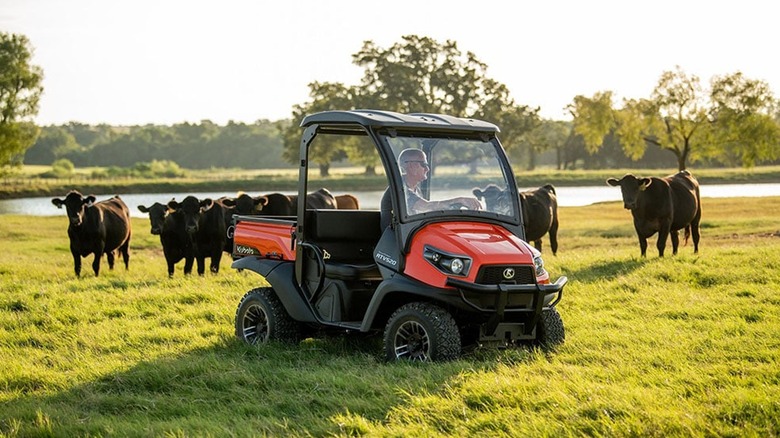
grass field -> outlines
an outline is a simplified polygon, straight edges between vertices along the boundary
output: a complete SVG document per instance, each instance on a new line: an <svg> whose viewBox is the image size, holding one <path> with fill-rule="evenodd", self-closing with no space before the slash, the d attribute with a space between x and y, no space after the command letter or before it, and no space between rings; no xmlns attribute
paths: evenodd
<svg viewBox="0 0 780 438"><path fill-rule="evenodd" d="M455 362L414 365L382 362L378 341L338 338L304 341L298 346L268 345L249 348L233 337L233 315L241 295L263 282L256 274L234 272L226 258L218 275L182 277L180 262L174 279L168 279L158 239L148 233L148 220L135 219L129 272L122 267L109 272L104 259L100 278L92 276L88 258L82 278L74 277L64 217L0 216L0 436L317 436L340 435L393 436L779 436L780 428L780 198L744 199L704 199L701 250L696 256L689 244L676 255L659 258L652 241L646 259L641 258L629 215L618 202L560 209L559 255L544 254L551 276L568 275L570 282L558 307L567 329L566 343L551 353L528 349L478 350Z"/></svg>

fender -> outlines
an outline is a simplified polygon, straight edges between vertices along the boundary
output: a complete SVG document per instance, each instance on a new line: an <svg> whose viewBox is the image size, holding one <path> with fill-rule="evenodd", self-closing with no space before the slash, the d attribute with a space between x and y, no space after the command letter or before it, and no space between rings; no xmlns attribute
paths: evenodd
<svg viewBox="0 0 780 438"><path fill-rule="evenodd" d="M264 277L268 277L269 274L282 263L285 263L281 260L263 259L256 257L243 257L234 261L230 266L234 269L241 270L246 269L255 272Z"/></svg>
<svg viewBox="0 0 780 438"><path fill-rule="evenodd" d="M312 312L310 307L305 300L303 292L298 288L297 283L294 279L294 262L290 261L263 259L256 257L244 257L233 262L231 267L235 269L246 269L257 273L265 278L272 288L290 316L297 321L306 322L316 322L316 318Z"/></svg>
<svg viewBox="0 0 780 438"><path fill-rule="evenodd" d="M391 299L393 294L417 296L424 300L429 299L433 299L439 303L443 303L458 308L466 310L472 310L469 306L463 302L457 290L451 289L435 288L404 276L394 276L394 277L384 280L377 288L369 304L362 322L360 330L362 332L370 331L377 315L384 304Z"/></svg>

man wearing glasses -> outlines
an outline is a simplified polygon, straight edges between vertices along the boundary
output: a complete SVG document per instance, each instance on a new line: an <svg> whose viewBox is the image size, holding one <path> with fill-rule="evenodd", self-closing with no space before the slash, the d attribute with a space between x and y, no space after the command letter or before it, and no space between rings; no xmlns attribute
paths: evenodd
<svg viewBox="0 0 780 438"><path fill-rule="evenodd" d="M404 182L408 214L417 214L429 211L447 209L456 207L477 210L483 209L481 204L475 197L459 197L437 201L430 201L424 198L420 189L420 183L426 179L430 168L425 154L422 150L410 148L402 151L398 157L398 165ZM380 201L381 219L381 228L383 229L390 225L392 205L388 187Z"/></svg>

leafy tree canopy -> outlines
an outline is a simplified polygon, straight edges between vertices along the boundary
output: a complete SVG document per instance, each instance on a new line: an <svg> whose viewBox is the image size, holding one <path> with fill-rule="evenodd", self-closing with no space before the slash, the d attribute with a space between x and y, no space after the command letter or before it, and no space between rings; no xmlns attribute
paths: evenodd
<svg viewBox="0 0 780 438"><path fill-rule="evenodd" d="M0 32L0 166L4 167L13 164L21 164L21 159L23 152L33 144L38 134L38 129L32 122L30 118L37 114L39 102L43 89L41 84L43 76L42 68L32 64L31 60L33 49L27 37L19 35Z"/></svg>
<svg viewBox="0 0 780 438"><path fill-rule="evenodd" d="M704 90L698 77L685 73L679 66L673 71L664 71L650 97L645 99L625 99L621 108L614 108L612 91L597 93L591 98L576 96L568 108L573 116L574 131L583 138L589 152L593 153L602 147L605 136L612 134L617 136L626 155L636 160L643 156L648 145L655 145L674 154L680 170L685 169L690 160L713 158L727 164L737 161L748 167L760 161L773 160L780 156L779 127L776 118L776 102L767 84L762 81L747 79L739 72L726 76L713 78L709 92Z"/></svg>
<svg viewBox="0 0 780 438"><path fill-rule="evenodd" d="M284 127L285 158L291 163L298 160L300 133L299 124L305 115L319 111L341 109L374 108L405 113L441 113L461 117L474 117L492 121L502 127L502 138L507 146L516 145L520 137L538 124L538 111L515 103L506 86L488 77L486 71L488 67L471 52L462 53L454 41L440 42L427 37L408 35L388 48L383 48L370 41L365 41L361 49L352 56L354 64L365 69L360 85L348 86L338 83L325 83L315 82L309 85L311 101L293 107L293 124ZM312 150L311 160L320 164L321 174L333 159L346 154L353 161L364 164L368 170L378 163L378 157L370 143L344 140L333 144L318 144L317 151Z"/></svg>

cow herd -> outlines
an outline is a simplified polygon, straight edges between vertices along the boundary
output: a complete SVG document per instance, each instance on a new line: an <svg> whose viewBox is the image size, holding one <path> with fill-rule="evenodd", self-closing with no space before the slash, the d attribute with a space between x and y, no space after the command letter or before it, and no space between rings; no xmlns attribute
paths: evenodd
<svg viewBox="0 0 780 438"><path fill-rule="evenodd" d="M222 197L215 200L209 198L199 199L194 196L187 196L179 202L173 199L166 204L138 205L139 210L149 216L151 234L159 236L167 266L169 276L173 277L175 265L184 259L184 274L190 274L196 262L199 276L205 273L206 258L210 260L209 265L210 272L218 273L223 252L231 253L233 244L228 232L234 214L247 215L295 216L299 196L276 193L252 197L244 192L235 197ZM106 201L95 202L95 196L85 196L75 190L68 193L64 199L54 198L51 203L60 208L65 205L69 221L68 232L71 252L73 256L76 276L81 276L81 258L94 254L93 267L95 275L99 275L101 257L105 253L111 270L113 268L115 251L120 251L127 269L129 258L128 252L131 230L130 211L118 195ZM306 204L309 209L359 209L358 199L351 194L335 196L323 188L307 195Z"/></svg>
<svg viewBox="0 0 780 438"><path fill-rule="evenodd" d="M233 244L230 231L233 215L295 216L299 196L274 193L258 196L241 193L236 196L215 199L187 196L180 202L173 199L166 204L138 205L139 210L149 215L151 235L159 235L169 275L173 277L175 264L184 259L184 274L190 274L196 261L198 275L205 274L205 259L210 259L210 272L218 273L223 252L231 253ZM684 229L685 243L691 235L694 243L694 252L698 252L701 211L698 182L687 170L662 178L639 178L629 173L620 179L610 178L606 182L612 186L620 186L625 208L631 210L642 256L646 256L647 238L658 232L657 245L659 256L663 257L667 237L671 235L673 254L677 253L679 241L678 231ZM106 253L109 269L113 269L115 252L119 253L128 269L131 231L130 210L118 196L98 202L93 195L84 196L74 189L63 198L53 198L52 203L59 208L65 205L69 221L68 232L76 277L81 274L81 258L94 255L92 266L95 276L99 276L101 256ZM526 239L542 251L542 236L549 234L551 252L557 254L558 208L555 188L549 184L537 189L521 192L520 196ZM307 194L306 205L308 209L359 209L358 199L350 194L335 196L325 188ZM507 191L489 185L484 189L473 189L474 196L484 201L487 209L499 212L509 207Z"/></svg>

